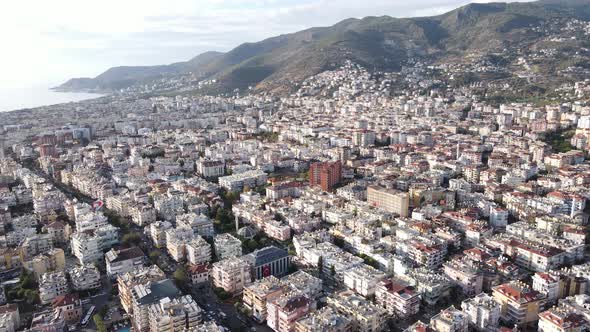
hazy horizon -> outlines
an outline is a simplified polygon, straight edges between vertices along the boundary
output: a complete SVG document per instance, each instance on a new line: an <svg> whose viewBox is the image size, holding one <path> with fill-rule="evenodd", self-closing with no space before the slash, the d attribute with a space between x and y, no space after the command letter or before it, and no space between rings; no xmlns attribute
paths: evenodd
<svg viewBox="0 0 590 332"><path fill-rule="evenodd" d="M93 77L114 66L167 64L186 60L205 51L228 51L244 42L255 42L269 37L317 26L329 26L347 18L385 15L404 17L437 15L473 1L459 0L419 0L411 2L380 0L359 3L351 0L259 0L255 1L233 0L207 0L201 1L179 0L165 2L153 0L144 1L134 0L121 2L112 0L88 3L70 0L58 0L49 2L23 1L8 3L0 15L0 36L8 46L3 52L2 71L0 88L12 87L23 88L37 85L58 84L75 77Z"/></svg>

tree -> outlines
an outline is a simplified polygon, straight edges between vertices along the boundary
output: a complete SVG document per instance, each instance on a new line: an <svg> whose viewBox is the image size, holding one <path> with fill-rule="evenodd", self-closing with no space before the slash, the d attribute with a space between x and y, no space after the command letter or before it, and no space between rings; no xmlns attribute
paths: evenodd
<svg viewBox="0 0 590 332"><path fill-rule="evenodd" d="M255 250L261 245L254 239L250 239L246 241L246 247L250 252Z"/></svg>
<svg viewBox="0 0 590 332"><path fill-rule="evenodd" d="M103 317L108 313L109 307L105 305L106 306L101 307L101 308L98 312L99 316L102 317Z"/></svg>
<svg viewBox="0 0 590 332"><path fill-rule="evenodd" d="M341 248L344 247L345 243L344 239L339 237L334 237L334 240L333 241L335 245Z"/></svg>
<svg viewBox="0 0 590 332"><path fill-rule="evenodd" d="M333 276L336 274L334 265L333 264L330 268L331 274Z"/></svg>
<svg viewBox="0 0 590 332"><path fill-rule="evenodd" d="M122 239L122 241L123 245L129 247L133 245L137 246L138 245L142 242L141 236L139 233L133 232L134 233L129 233L124 235Z"/></svg>
<svg viewBox="0 0 590 332"><path fill-rule="evenodd" d="M213 290L216 295L219 299L223 301L228 299L232 297L232 295L231 294L227 292L222 288L215 287Z"/></svg>
<svg viewBox="0 0 590 332"><path fill-rule="evenodd" d="M99 314L95 314L93 317L93 320L96 326L97 331L102 332L107 332L107 330L104 322L102 318Z"/></svg>
<svg viewBox="0 0 590 332"><path fill-rule="evenodd" d="M187 284L188 282L188 275L186 270L184 266L180 265L175 271L173 275L173 277L178 286L183 286Z"/></svg>
<svg viewBox="0 0 590 332"><path fill-rule="evenodd" d="M318 260L318 270L320 274L322 273L323 269L323 258L321 255Z"/></svg>
<svg viewBox="0 0 590 332"><path fill-rule="evenodd" d="M32 273L25 269L23 269L21 273L20 279L18 283L7 292L7 296L9 301L19 300L24 301L31 306L38 302L38 285Z"/></svg>
<svg viewBox="0 0 590 332"><path fill-rule="evenodd" d="M152 263L153 263L157 262L161 254L159 251L154 250L149 253L149 257Z"/></svg>

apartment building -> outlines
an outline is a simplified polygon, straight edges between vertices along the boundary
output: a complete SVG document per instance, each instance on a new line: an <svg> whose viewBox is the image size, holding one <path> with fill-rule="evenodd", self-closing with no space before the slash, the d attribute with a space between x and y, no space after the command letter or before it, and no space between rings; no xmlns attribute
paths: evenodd
<svg viewBox="0 0 590 332"><path fill-rule="evenodd" d="M344 285L359 294L365 297L373 296L378 285L386 276L384 273L366 264L362 264L352 268L344 273L343 277Z"/></svg>
<svg viewBox="0 0 590 332"><path fill-rule="evenodd" d="M286 276L281 279L284 283L291 287L292 289L297 290L305 294L311 298L317 299L321 297L323 293L322 279L313 276L305 271L300 270Z"/></svg>
<svg viewBox="0 0 590 332"><path fill-rule="evenodd" d="M559 271L537 272L532 276L532 286L533 290L540 292L546 295L546 305L555 303L559 300L567 297L586 293L587 285L587 281L584 277L571 273L569 269L564 269Z"/></svg>
<svg viewBox="0 0 590 332"><path fill-rule="evenodd" d="M397 214L401 217L408 217L409 213L409 197L408 193L396 191L376 186L367 186L367 203L375 207Z"/></svg>
<svg viewBox="0 0 590 332"><path fill-rule="evenodd" d="M200 324L202 320L202 310L193 299L190 295L186 295L176 298L170 298L166 297L161 299L148 307L149 332L183 332L189 330L199 330Z"/></svg>
<svg viewBox="0 0 590 332"><path fill-rule="evenodd" d="M138 285L147 284L163 280L167 277L165 274L156 264L148 267L138 267L131 271L118 276L117 281L120 301L123 309L130 315L133 311L133 303L132 292L134 287Z"/></svg>
<svg viewBox="0 0 590 332"><path fill-rule="evenodd" d="M498 330L501 311L501 307L499 303L495 301L493 297L484 293L480 293L474 297L464 300L461 305L462 310L467 316L469 320L469 324L472 329L482 332L493 332Z"/></svg>
<svg viewBox="0 0 590 332"><path fill-rule="evenodd" d="M243 295L243 300L244 306L250 310L253 318L260 323L264 322L267 317L267 302L270 302L289 291L289 287L281 280L273 276L269 276L254 282L244 288Z"/></svg>
<svg viewBox="0 0 590 332"><path fill-rule="evenodd" d="M102 285L99 270L93 265L83 265L75 267L69 271L69 274L73 289L77 291L82 291L86 290L99 289Z"/></svg>
<svg viewBox="0 0 590 332"><path fill-rule="evenodd" d="M186 244L186 252L187 260L190 264L197 265L208 263L211 261L211 245L200 236L195 234L195 237Z"/></svg>
<svg viewBox="0 0 590 332"><path fill-rule="evenodd" d="M242 245L241 241L229 233L223 233L215 236L214 241L214 246L215 254L218 260L223 260L229 258L242 256Z"/></svg>
<svg viewBox="0 0 590 332"><path fill-rule="evenodd" d="M583 315L568 308L560 307L553 307L539 314L538 332L577 332L588 331L590 328L590 321Z"/></svg>
<svg viewBox="0 0 590 332"><path fill-rule="evenodd" d="M444 263L443 268L444 274L455 284L460 287L461 291L467 296L472 296L482 292L483 282L483 273L477 268L466 261L459 259L454 259Z"/></svg>
<svg viewBox="0 0 590 332"><path fill-rule="evenodd" d="M309 180L310 186L319 186L324 191L331 191L335 185L339 183L342 179L342 165L341 161L336 161L334 162L325 162L315 163L311 164L309 172Z"/></svg>
<svg viewBox="0 0 590 332"><path fill-rule="evenodd" d="M321 309L314 311L296 322L294 332L314 332L318 331L327 332L353 332L353 322L344 315L339 313L333 307L326 306Z"/></svg>
<svg viewBox="0 0 590 332"><path fill-rule="evenodd" d="M8 304L0 306L0 331L5 332L14 332L20 329L21 325L21 321L19 309L17 304Z"/></svg>
<svg viewBox="0 0 590 332"><path fill-rule="evenodd" d="M414 286L416 290L421 296L422 300L428 305L433 305L437 303L442 299L450 296L450 292L452 284L448 277L443 274L436 273L425 268L421 268L417 269L411 269L404 275L399 276L403 281L407 281L410 285Z"/></svg>
<svg viewBox="0 0 590 332"><path fill-rule="evenodd" d="M81 264L87 264L94 263L103 259L105 250L109 249L119 241L118 234L118 229L110 224L106 224L97 229L79 232L75 232L72 237L72 249L73 253L78 259Z"/></svg>
<svg viewBox="0 0 590 332"><path fill-rule="evenodd" d="M241 258L229 258L224 260L214 263L211 272L211 278L215 287L223 288L227 292L234 294L242 293L243 288L251 283L251 264L247 261Z"/></svg>
<svg viewBox="0 0 590 332"><path fill-rule="evenodd" d="M161 248L166 246L166 231L173 228L173 225L168 221L157 221L147 226L149 227L148 232L150 237L156 248Z"/></svg>
<svg viewBox="0 0 590 332"><path fill-rule="evenodd" d="M66 323L62 312L53 310L47 310L33 313L30 328L28 328L32 331L63 331L66 327Z"/></svg>
<svg viewBox="0 0 590 332"><path fill-rule="evenodd" d="M376 304L387 310L390 314L403 319L418 313L420 309L420 294L415 291L413 287L407 285L399 280L391 279L387 279L380 281L376 288L375 295Z"/></svg>
<svg viewBox="0 0 590 332"><path fill-rule="evenodd" d="M267 325L276 332L289 332L294 331L295 325L298 320L306 315L311 311L315 309L315 301L300 292L293 291L291 292L285 293L272 300L267 302Z"/></svg>
<svg viewBox="0 0 590 332"><path fill-rule="evenodd" d="M215 235L213 221L203 214L198 215L195 213L187 213L185 214L177 215L176 218L177 228L191 229L195 235L196 234L206 237L212 237Z"/></svg>
<svg viewBox="0 0 590 332"><path fill-rule="evenodd" d="M54 245L61 245L66 244L69 240L71 233L71 226L67 224L60 221L54 221L42 227L42 231L50 235L52 239Z"/></svg>
<svg viewBox="0 0 590 332"><path fill-rule="evenodd" d="M438 332L469 332L469 320L466 314L452 306L448 308L443 310L436 315L431 318L430 322L431 328Z"/></svg>
<svg viewBox="0 0 590 332"><path fill-rule="evenodd" d="M171 257L177 262L181 262L186 260L186 244L193 239L195 235L192 229L184 228L174 228L166 231L166 248Z"/></svg>
<svg viewBox="0 0 590 332"><path fill-rule="evenodd" d="M182 296L182 294L170 279L166 279L144 284L138 284L133 287L131 294L132 296L133 310L132 314L134 330L136 331L147 332L158 331L156 330L151 330L150 314L149 310L152 305L162 302L170 302ZM175 331L182 331L180 330L172 330Z"/></svg>
<svg viewBox="0 0 590 332"><path fill-rule="evenodd" d="M385 328L388 312L384 309L374 304L350 290L346 290L334 294L327 299L327 303L339 313L348 318L353 323L353 331L371 331L376 332L381 331Z"/></svg>
<svg viewBox="0 0 590 332"><path fill-rule="evenodd" d="M68 282L66 276L64 272L50 272L42 275L42 276L39 282L39 297L42 304L47 304L52 302L57 296L64 295L69 291Z"/></svg>
<svg viewBox="0 0 590 332"><path fill-rule="evenodd" d="M225 164L223 161L213 160L200 160L196 162L197 169L197 173L205 178L211 178L220 177L225 174Z"/></svg>
<svg viewBox="0 0 590 332"><path fill-rule="evenodd" d="M502 321L507 324L514 324L521 327L525 327L538 320L538 315L544 304L546 297L545 295L534 290L527 285L519 281L513 281L492 288L492 296L501 305L501 312L500 316Z"/></svg>
<svg viewBox="0 0 590 332"><path fill-rule="evenodd" d="M105 256L107 275L111 278L116 278L120 275L131 271L146 264L147 260L145 255L139 247L133 247L129 248L116 250L117 249L111 249Z"/></svg>
<svg viewBox="0 0 590 332"><path fill-rule="evenodd" d="M22 259L25 260L32 258L33 256L47 252L53 248L53 241L52 237L48 234L35 234L26 237L19 245L19 248Z"/></svg>
<svg viewBox="0 0 590 332"><path fill-rule="evenodd" d="M193 265L192 264L188 266L187 271L193 284L205 284L209 282L210 272L210 265L206 264Z"/></svg>
<svg viewBox="0 0 590 332"><path fill-rule="evenodd" d="M151 205L143 204L135 204L129 208L129 213L131 217L132 222L140 227L144 227L153 223L157 221L157 213L155 209Z"/></svg>
<svg viewBox="0 0 590 332"><path fill-rule="evenodd" d="M224 188L229 192L239 192L243 191L245 187L251 188L255 188L266 184L267 180L267 175L263 171L257 170L252 170L237 174L221 177L219 179L219 183L220 187Z"/></svg>
<svg viewBox="0 0 590 332"><path fill-rule="evenodd" d="M442 265L445 253L444 248L441 244L434 243L433 241L423 241L420 239L412 238L405 241L400 241L396 243L396 253L402 257L406 257L417 265L433 270L438 268Z"/></svg>
<svg viewBox="0 0 590 332"><path fill-rule="evenodd" d="M292 198L300 197L301 195L302 188L304 184L300 182L294 182L288 182L275 185L266 188L266 198L271 199L269 200L275 201L287 197L294 197Z"/></svg>
<svg viewBox="0 0 590 332"><path fill-rule="evenodd" d="M82 305L80 300L77 294L68 294L57 296L52 302L52 306L55 312L62 316L65 322L71 324L77 324L82 317Z"/></svg>
<svg viewBox="0 0 590 332"><path fill-rule="evenodd" d="M28 260L22 262L22 266L29 271L33 273L36 279L39 279L43 274L47 272L58 271L63 271L65 268L65 257L63 249L59 248L53 248Z"/></svg>

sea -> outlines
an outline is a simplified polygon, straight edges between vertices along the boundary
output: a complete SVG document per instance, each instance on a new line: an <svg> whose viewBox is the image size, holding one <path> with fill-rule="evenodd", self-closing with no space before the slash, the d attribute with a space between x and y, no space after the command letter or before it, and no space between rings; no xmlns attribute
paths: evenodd
<svg viewBox="0 0 590 332"><path fill-rule="evenodd" d="M31 108L56 104L79 101L96 98L103 96L102 94L75 92L59 92L51 90L50 91L51 85L36 85L38 86L20 88L14 87L0 87L0 112L4 112L27 108Z"/></svg>

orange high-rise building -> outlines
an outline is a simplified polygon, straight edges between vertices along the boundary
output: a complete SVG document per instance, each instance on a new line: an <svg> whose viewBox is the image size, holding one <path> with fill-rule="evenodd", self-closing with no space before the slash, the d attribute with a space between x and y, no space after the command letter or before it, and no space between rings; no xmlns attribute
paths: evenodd
<svg viewBox="0 0 590 332"><path fill-rule="evenodd" d="M315 186L319 185L324 191L328 191L332 190L334 186L340 182L342 178L342 164L339 160L335 162L320 162L312 164L310 168L310 172L309 177L311 186Z"/></svg>

